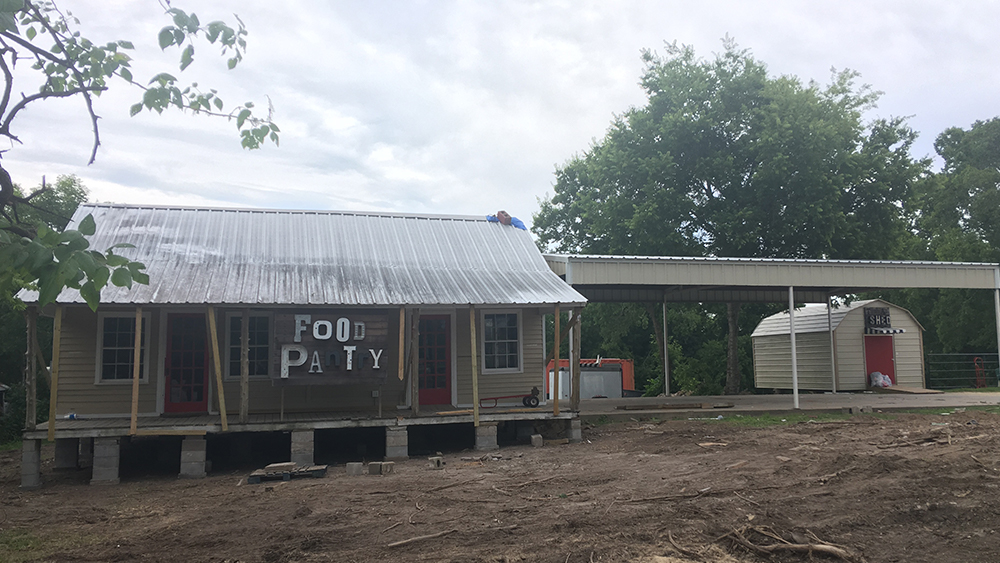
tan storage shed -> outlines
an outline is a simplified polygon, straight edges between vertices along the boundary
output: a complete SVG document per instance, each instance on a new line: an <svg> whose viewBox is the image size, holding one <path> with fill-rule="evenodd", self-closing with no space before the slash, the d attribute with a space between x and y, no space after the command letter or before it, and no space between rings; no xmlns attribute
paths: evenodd
<svg viewBox="0 0 1000 563"><path fill-rule="evenodd" d="M868 389L870 372L879 371L889 376L895 385L913 388L925 388L922 340L922 327L909 311L882 300L877 299L860 301L828 310L824 305L808 305L795 311L795 326L799 389L831 391L856 391ZM755 386L759 388L792 389L791 350L789 332L789 316L787 311L765 318L752 333Z"/></svg>

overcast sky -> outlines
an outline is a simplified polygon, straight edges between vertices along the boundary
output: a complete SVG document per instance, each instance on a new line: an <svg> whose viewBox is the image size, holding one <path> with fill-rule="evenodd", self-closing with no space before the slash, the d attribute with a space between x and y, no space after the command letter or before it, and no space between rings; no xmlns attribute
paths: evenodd
<svg viewBox="0 0 1000 563"><path fill-rule="evenodd" d="M120 82L97 101L103 143L95 163L89 167L90 125L81 99L41 103L22 114L12 127L24 145L5 146L4 164L17 183L29 188L60 174L77 174L91 190L92 201L302 209L366 210L481 215L504 209L529 223L540 199L551 195L555 169L602 137L614 116L645 101L638 84L643 48L661 51L665 40L690 45L705 58L721 50L726 34L767 64L771 73L828 83L831 67L853 69L884 96L871 117L909 116L909 124L920 133L916 156L932 155L934 138L945 129L999 116L1000 84L1000 2L886 1L571 1L551 2L419 1L219 0L196 2L173 0L176 7L196 12L202 22L241 16L250 32L248 58L232 72L207 44L197 44L196 63L179 77L218 89L226 104L272 101L282 145L252 152L241 149L234 123L171 112L128 117L128 108L142 93ZM154 0L59 0L59 6L80 18L83 34L96 42L127 38L136 44L134 76L146 80L158 71L176 71L177 51L159 52L155 33L169 23ZM31 94L36 85L22 82L18 90Z"/></svg>

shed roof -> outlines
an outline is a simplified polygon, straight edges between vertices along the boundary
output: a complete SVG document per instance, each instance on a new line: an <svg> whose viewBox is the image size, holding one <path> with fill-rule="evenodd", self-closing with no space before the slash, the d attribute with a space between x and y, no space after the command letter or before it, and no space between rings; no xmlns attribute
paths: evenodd
<svg viewBox="0 0 1000 563"><path fill-rule="evenodd" d="M199 208L105 204L86 204L77 209L69 228L73 228L91 213L97 222L97 232L89 238L92 248L103 249L122 242L136 246L119 253L146 265L150 285L135 284L131 289L108 286L101 294L102 303L155 304L333 305L339 306L584 304L587 300L559 279L547 265L528 232L478 217L323 211ZM84 303L77 290L65 289L57 299L61 303ZM22 292L21 298L28 302L38 301L36 292Z"/></svg>
<svg viewBox="0 0 1000 563"><path fill-rule="evenodd" d="M818 305L812 304L795 310L795 322L796 334L827 332L828 328L827 310L825 305ZM789 335L789 315L787 310L765 318L758 325L752 333L752 337L780 335ZM911 314L904 309L892 305L881 299L853 301L848 305L842 305L831 310L831 320L834 331L850 312L875 304L895 307Z"/></svg>

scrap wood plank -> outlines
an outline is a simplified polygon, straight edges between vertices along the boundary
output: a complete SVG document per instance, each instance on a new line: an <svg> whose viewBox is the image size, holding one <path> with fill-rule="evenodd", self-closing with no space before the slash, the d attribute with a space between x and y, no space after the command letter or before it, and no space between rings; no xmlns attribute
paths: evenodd
<svg viewBox="0 0 1000 563"><path fill-rule="evenodd" d="M145 429L137 429L136 435L141 436L203 436L207 434L207 431L203 430L190 430L168 429L163 429L147 428Z"/></svg>
<svg viewBox="0 0 1000 563"><path fill-rule="evenodd" d="M893 386L885 388L877 387L871 389L877 393L896 394L942 394L945 392L941 390L901 386Z"/></svg>
<svg viewBox="0 0 1000 563"><path fill-rule="evenodd" d="M707 409L730 408L735 407L734 403L723 402L717 403L667 403L644 405L620 405L615 408L622 410L660 410L683 409Z"/></svg>
<svg viewBox="0 0 1000 563"><path fill-rule="evenodd" d="M516 408L506 409L500 408L492 411L492 414L519 413L529 413L540 412L540 409L536 408ZM463 410L441 411L433 414L440 416L463 415L473 414L473 409L461 409Z"/></svg>
<svg viewBox="0 0 1000 563"><path fill-rule="evenodd" d="M287 481L293 478L304 477L321 477L325 475L328 467L327 465L296 466L292 463L271 465L281 467L275 467L269 466L263 469L259 469L252 472L248 478L248 484L256 484L266 480L280 480Z"/></svg>

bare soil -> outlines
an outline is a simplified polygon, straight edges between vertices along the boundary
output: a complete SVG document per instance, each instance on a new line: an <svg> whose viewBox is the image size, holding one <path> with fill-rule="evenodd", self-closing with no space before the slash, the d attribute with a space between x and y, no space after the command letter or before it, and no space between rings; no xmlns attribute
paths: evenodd
<svg viewBox="0 0 1000 563"><path fill-rule="evenodd" d="M446 468L434 471L424 458L397 463L393 476L348 476L341 465L322 478L246 484L247 471L216 472L198 481L152 474L129 479L116 486L87 486L88 471L53 473L49 445L42 490L19 491L19 451L0 452L0 561L290 562L351 561L601 562L620 561L651 563L793 561L941 562L1000 561L1000 537L994 530L1000 519L1000 415L970 411L945 416L928 414L868 415L754 427L731 420L632 421L585 428L583 444L507 447L487 455L470 451L446 454Z"/></svg>

